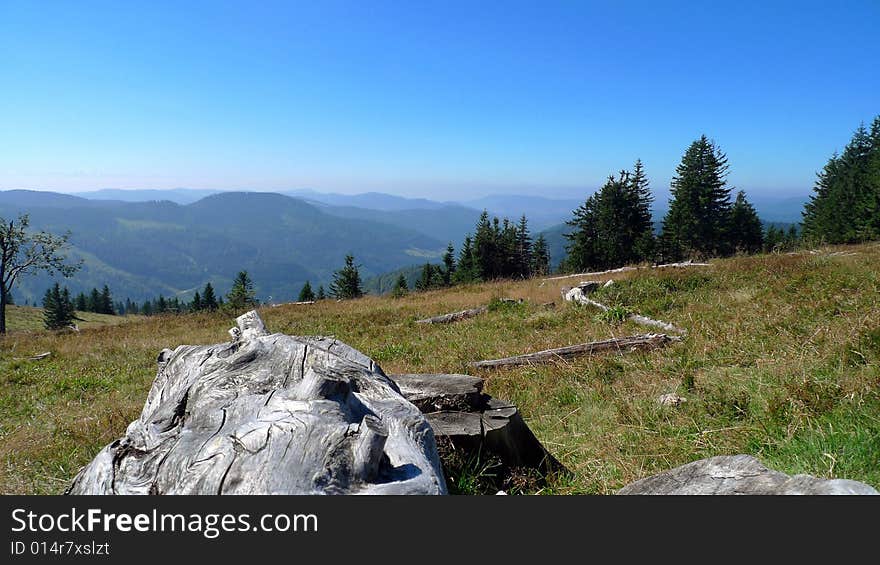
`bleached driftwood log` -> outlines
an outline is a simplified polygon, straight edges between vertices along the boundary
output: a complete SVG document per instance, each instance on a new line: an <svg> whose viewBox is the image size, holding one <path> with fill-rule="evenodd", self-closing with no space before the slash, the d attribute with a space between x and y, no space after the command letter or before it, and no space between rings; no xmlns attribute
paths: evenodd
<svg viewBox="0 0 880 565"><path fill-rule="evenodd" d="M660 264L647 267L643 267L627 266L608 270L593 272L559 276L547 278L544 278L543 281L563 280L568 278L597 276L634 271L644 268L654 269L675 268L700 267L707 267L712 265L709 263L705 263L689 261L684 262Z"/></svg>
<svg viewBox="0 0 880 565"><path fill-rule="evenodd" d="M712 265L710 263L700 262L695 262L690 260L688 261L655 265L651 267L652 269L675 268L702 267L707 267Z"/></svg>
<svg viewBox="0 0 880 565"><path fill-rule="evenodd" d="M40 360L47 358L52 355L50 351L45 352L28 357L14 357L13 360L29 360L33 361Z"/></svg>
<svg viewBox="0 0 880 565"><path fill-rule="evenodd" d="M677 327L670 323L657 320L635 313L628 313L625 319L641 325L658 328L668 332L683 334L687 334L686 330ZM565 300L595 307L603 311L607 311L611 309L603 304L589 298L583 287L576 287L565 292L564 296Z"/></svg>
<svg viewBox="0 0 880 565"><path fill-rule="evenodd" d="M663 346L670 342L681 341L681 337L662 334L644 334L587 343L552 349L532 353L497 359L472 362L468 365L477 368L492 368L534 364L551 362L557 360L580 357L607 351L625 351L648 350Z"/></svg>
<svg viewBox="0 0 880 565"><path fill-rule="evenodd" d="M477 316L488 311L486 306L460 311L437 316L415 321L419 324L441 324L450 323Z"/></svg>
<svg viewBox="0 0 880 565"><path fill-rule="evenodd" d="M76 494L444 494L446 487L431 427L418 408L404 398L397 387L371 359L340 341L323 337L298 337L269 333L254 310L238 318L230 342L204 346L183 345L159 354L159 370L139 419L130 424L124 436L107 446L77 475L67 493Z"/></svg>

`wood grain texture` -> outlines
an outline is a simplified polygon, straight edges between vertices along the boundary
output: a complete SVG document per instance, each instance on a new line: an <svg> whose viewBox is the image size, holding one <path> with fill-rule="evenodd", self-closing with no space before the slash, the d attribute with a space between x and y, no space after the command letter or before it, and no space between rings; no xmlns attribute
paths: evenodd
<svg viewBox="0 0 880 565"><path fill-rule="evenodd" d="M139 419L129 425L125 435L104 448L74 479L68 494L446 494L446 487L432 429L418 408L404 398L397 387L370 358L336 339L269 334L255 311L238 318L231 342L204 346L184 345L159 353L159 369Z"/></svg>

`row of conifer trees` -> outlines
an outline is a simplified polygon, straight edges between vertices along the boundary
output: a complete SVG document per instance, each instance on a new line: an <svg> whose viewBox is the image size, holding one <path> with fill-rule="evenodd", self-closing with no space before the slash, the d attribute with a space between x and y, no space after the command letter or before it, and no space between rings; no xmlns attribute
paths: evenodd
<svg viewBox="0 0 880 565"><path fill-rule="evenodd" d="M793 225L786 232L770 224L765 232L755 210L742 190L732 199L732 189L726 184L730 166L724 152L704 135L689 145L680 162L671 183L671 200L658 234L651 213L653 198L643 164L638 159L631 170L610 176L602 187L575 210L569 224L567 255L559 267L560 271L603 269L645 261L668 261L795 248L802 237L813 243L849 243L880 239L880 116L876 117L869 129L860 125L842 153L833 155L819 175L810 201L804 208L802 235ZM472 234L466 236L457 257L450 242L440 264L425 263L414 289L423 290L502 278L515 279L549 274L550 256L543 234L533 241L525 214L518 223L491 217L484 209ZM140 305L129 300L114 305L108 286L71 299L68 290L56 284L43 296L47 327L63 327L72 323L77 310L107 314L124 313L154 314L172 312L193 312L226 307L223 298L216 298L210 282L187 303L159 296ZM328 294L321 285L316 294L307 280L300 293L299 301L358 298L364 294L360 275L352 255L346 255L345 266L336 272ZM227 298L231 310L257 305L252 282L246 271L240 271ZM392 293L398 296L410 291L405 275L399 275Z"/></svg>
<svg viewBox="0 0 880 565"><path fill-rule="evenodd" d="M574 212L574 217L566 223L572 228L566 235L569 241L568 254L561 267L562 271L571 271L612 268L644 261L670 261L688 258L730 255L736 252L753 253L762 250L764 242L762 225L753 206L747 200L744 192L739 191L733 201L726 179L729 167L727 158L714 142L703 136L690 145L677 168L671 184L672 198L659 235L655 230L651 212L653 198L643 164L638 159L631 171L623 171L609 178L604 185Z"/></svg>

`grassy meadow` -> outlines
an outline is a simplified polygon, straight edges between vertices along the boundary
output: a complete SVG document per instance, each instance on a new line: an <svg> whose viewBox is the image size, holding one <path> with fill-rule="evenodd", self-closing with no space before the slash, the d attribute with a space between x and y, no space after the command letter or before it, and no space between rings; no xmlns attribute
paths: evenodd
<svg viewBox="0 0 880 565"><path fill-rule="evenodd" d="M312 306L263 307L260 312L271 332L333 335L374 358L386 372L466 372L484 377L488 394L515 402L537 437L572 473L531 492L562 494L612 494L630 481L712 455L749 453L778 471L860 480L880 489L880 245L827 248L795 255L764 255L717 260L709 267L636 271L596 277L616 283L597 292L599 302L673 323L689 331L683 342L650 352L601 355L547 365L478 371L467 368L469 362L649 331L593 309L562 302L559 290L582 279L503 281L409 295L403 298L371 297L346 302L324 301ZM39 331L31 320L38 310L14 307L9 314L10 334L0 339L0 493L59 494L77 471L139 415L156 370L155 357L165 347L226 341L234 316L216 313L112 320L118 324L82 323L80 334ZM416 319L486 304L499 297L523 298L523 304L500 304L481 316L449 325L415 325ZM687 399L678 407L659 406L657 397L673 391ZM24 357L51 350L47 359L28 361Z"/></svg>

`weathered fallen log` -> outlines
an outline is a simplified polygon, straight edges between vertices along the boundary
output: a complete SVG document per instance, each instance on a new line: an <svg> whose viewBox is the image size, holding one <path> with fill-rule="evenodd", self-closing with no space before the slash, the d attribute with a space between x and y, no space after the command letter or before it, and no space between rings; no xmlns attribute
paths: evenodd
<svg viewBox="0 0 880 565"><path fill-rule="evenodd" d="M419 324L443 324L450 323L477 316L488 311L488 307L483 306L481 307L446 314L415 321Z"/></svg>
<svg viewBox="0 0 880 565"><path fill-rule="evenodd" d="M159 369L139 419L129 425L124 436L105 447L74 479L67 494L445 494L446 488L433 433L428 421L371 359L347 345L332 338L269 334L258 314L254 310L238 318L230 342L205 346L184 345L162 351L157 359Z"/></svg>
<svg viewBox="0 0 880 565"><path fill-rule="evenodd" d="M27 357L14 357L13 360L30 360L32 361L41 360L51 356L51 352L47 351L33 356Z"/></svg>
<svg viewBox="0 0 880 565"><path fill-rule="evenodd" d="M693 267L706 267L712 265L709 263L702 263L690 261L685 262L661 264L648 267L642 267L628 266L607 270L594 272L582 273L547 278L541 279L544 281L560 280L569 278L580 277L600 276L605 275L639 270L644 269L682 268Z"/></svg>
<svg viewBox="0 0 880 565"><path fill-rule="evenodd" d="M700 267L706 267L711 266L710 263L701 262L685 261L686 262L669 263L657 265L650 267L654 269L671 268L677 268Z"/></svg>
<svg viewBox="0 0 880 565"><path fill-rule="evenodd" d="M272 304L272 307L284 306L297 305L312 305L316 303L316 301L298 301L294 302L290 302L278 304Z"/></svg>
<svg viewBox="0 0 880 565"><path fill-rule="evenodd" d="M638 270L638 267L627 266L619 268L602 271L582 273L545 278L541 280L547 281L560 280L569 278L582 277L598 276L610 274L626 272Z"/></svg>
<svg viewBox="0 0 880 565"><path fill-rule="evenodd" d="M469 363L469 366L477 368L493 368L509 366L530 365L580 357L607 351L625 351L648 350L663 346L670 342L680 341L681 337L662 334L643 334L638 335L586 343L498 359L478 361Z"/></svg>
<svg viewBox="0 0 880 565"><path fill-rule="evenodd" d="M672 332L682 334L687 334L686 330L677 327L670 323L657 320L635 313L628 313L625 319L641 325L658 328L668 332ZM603 311L610 311L609 307L603 304L588 298L582 287L576 287L566 292L564 296L565 300L595 307Z"/></svg>

